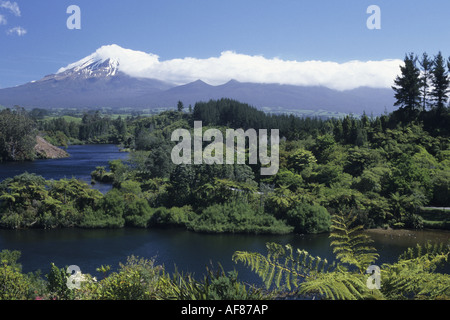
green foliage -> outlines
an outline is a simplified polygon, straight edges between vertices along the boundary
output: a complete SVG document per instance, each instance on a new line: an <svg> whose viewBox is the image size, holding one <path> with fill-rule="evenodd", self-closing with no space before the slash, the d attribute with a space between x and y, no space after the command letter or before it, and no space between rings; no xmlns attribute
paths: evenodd
<svg viewBox="0 0 450 320"><path fill-rule="evenodd" d="M300 287L299 294L308 295L317 295L328 300L361 300L372 299L376 298L368 291L366 283L366 278L363 276L349 273L344 271L338 270L338 271L326 273L320 273L309 279Z"/></svg>
<svg viewBox="0 0 450 320"><path fill-rule="evenodd" d="M33 160L35 157L35 153L34 148L36 144L36 138L35 123L29 116L25 110L17 108L16 110L6 109L0 111L0 161L22 161Z"/></svg>
<svg viewBox="0 0 450 320"><path fill-rule="evenodd" d="M106 167L97 167L91 174L92 179L95 181L96 181L104 183L110 183L114 181L114 176L112 172L107 172L105 168Z"/></svg>
<svg viewBox="0 0 450 320"><path fill-rule="evenodd" d="M292 228L288 226L283 222L270 215L259 210L253 209L249 204L240 202L231 202L233 203L217 204L209 207L203 210L201 214L197 216L187 224L188 229L199 232L226 233L249 233L262 234L267 233L282 234L291 232Z"/></svg>
<svg viewBox="0 0 450 320"><path fill-rule="evenodd" d="M0 267L0 300L27 300L30 288L30 284L26 277L18 270L13 266L9 265L6 261L2 261Z"/></svg>
<svg viewBox="0 0 450 320"><path fill-rule="evenodd" d="M161 286L165 283L160 280L162 273L162 268L154 265L154 260L151 260L130 256L125 264L120 264L120 269L116 272L114 272L104 279L95 284L88 286L88 288L91 292L93 300L141 300L158 299L161 293Z"/></svg>
<svg viewBox="0 0 450 320"><path fill-rule="evenodd" d="M450 275L435 272L436 268L448 262L450 251L450 247L443 244L438 245L429 243L424 246L417 245L417 248L410 248L401 255L396 263L383 265L382 276L383 281L381 291L388 299L404 300L402 299L416 299L425 300L450 299Z"/></svg>
<svg viewBox="0 0 450 320"><path fill-rule="evenodd" d="M412 119L413 113L415 111L420 107L420 71L416 64L417 58L412 53L405 56L404 61L405 65L400 67L401 71L401 76L398 76L395 80L395 86L392 88L395 92L395 98L397 99L396 106L400 106L400 110L404 110L408 118L406 119Z"/></svg>
<svg viewBox="0 0 450 320"><path fill-rule="evenodd" d="M11 179L6 179L0 185L0 198L4 201L0 204L4 209L1 214L0 225L7 228L17 229L22 228L39 227L47 229L62 227L70 227L77 226L83 218L83 214L85 210L93 208L102 197L102 195L99 191L92 189L85 183L75 179L68 180L64 179L57 181L47 181L41 177L31 174L26 173Z"/></svg>
<svg viewBox="0 0 450 320"><path fill-rule="evenodd" d="M206 102L199 102L195 104L194 110L192 116L193 120L202 120L204 126L224 126L234 128L242 128L245 130L252 128L256 130L263 129L280 129L280 135L290 140L305 138L315 130L319 131L325 131L325 122L317 118L302 118L291 115L269 115L247 104L241 103L237 101L229 99L221 99L219 100L213 100Z"/></svg>
<svg viewBox="0 0 450 320"><path fill-rule="evenodd" d="M220 264L217 269L213 270L208 268L206 273L201 281L194 279L191 274L185 275L177 272L170 278L170 282L173 296L171 298L175 300L224 300L228 301L237 300L264 300L273 297L273 294L265 292L262 290L254 287L250 287L238 280L238 273L235 271L225 272Z"/></svg>
<svg viewBox="0 0 450 320"><path fill-rule="evenodd" d="M164 226L185 227L191 221L195 218L195 214L190 206L183 207L179 207L165 208L163 207L156 209L151 218L150 224L156 226Z"/></svg>
<svg viewBox="0 0 450 320"><path fill-rule="evenodd" d="M350 214L346 216L339 214L333 216L330 238L334 240L330 244L333 248L333 253L335 253L336 257L342 264L357 268L357 269L361 274L365 273L368 267L373 264L379 255L374 248L369 245L372 241L369 237L361 232L363 229L362 225L353 226L357 216Z"/></svg>
<svg viewBox="0 0 450 320"><path fill-rule="evenodd" d="M297 289L297 294L308 295L317 295L322 298L335 300L336 299L346 300L365 299L373 297L367 288L364 273L368 265L373 262L376 255L367 245L370 241L365 237L355 233L361 228L348 229L354 221L354 217L342 216L333 219L331 238L335 239L331 244L337 259L340 263L330 263L325 259L311 256L308 252L298 249L296 254L290 245L283 246L272 243L267 244L268 252L266 256L259 253L237 252L233 255L234 262L242 262L247 265L262 278L268 288L273 285L280 289L284 279L284 287L291 292L293 287ZM354 272L346 270L345 265L358 267L360 272Z"/></svg>
<svg viewBox="0 0 450 320"><path fill-rule="evenodd" d="M299 249L294 253L294 249L289 245L284 246L274 243L267 243L267 256L257 253L238 251L234 253L232 258L235 263L240 262L251 268L251 270L261 277L268 290L274 283L277 288L284 286L290 291L293 287L297 288L301 285L301 281L318 272L326 272L335 268L335 264L329 264L327 260L319 257L314 257L307 252Z"/></svg>
<svg viewBox="0 0 450 320"><path fill-rule="evenodd" d="M443 207L447 206L450 202L450 169L445 169L440 171L436 172L436 174L433 178L432 182L432 202L437 206Z"/></svg>
<svg viewBox="0 0 450 320"><path fill-rule="evenodd" d="M302 204L298 204L297 206L287 212L287 223L295 228L294 231L298 233L313 233L311 234L319 233L328 232L330 228L331 224L331 218L326 208L316 205Z"/></svg>
<svg viewBox="0 0 450 320"><path fill-rule="evenodd" d="M74 227L147 227L168 225L192 228L192 220L202 221L200 231L207 231L206 224L212 228L249 231L249 227L228 227L232 223L242 223L217 214L223 220L220 224L205 222L203 211L212 206L235 202L248 203L256 214L255 220L265 219L281 226L288 217L303 232L317 232L315 228L306 227L308 220L314 220L313 215L305 221L296 206L300 203L323 206L330 213L351 207L365 227L385 226L415 228L445 226L445 222L431 223L417 215L419 208L429 206L447 206L450 195L447 179L450 163L448 155L450 145L448 123L450 116L448 108L424 110L423 105L431 105L431 85L425 97L423 78L418 83L421 90L418 100L407 95L413 95L417 84L414 79L417 69L414 55L407 55L407 63L398 83L404 102L415 104L410 108L404 103L397 112L380 116L348 116L333 119L301 118L291 115L267 114L248 105L228 99L197 103L192 114L172 110L149 116L112 117L97 111L61 117L50 117L39 110L30 113L32 118L22 110L4 112L4 119L30 117L30 129L37 124L38 129L59 143L117 143L130 149L129 161L110 161L110 170L99 168L93 172L94 180L113 182L114 190L110 194L102 195L92 190L88 185L74 180L48 181L31 180L25 177L0 183L0 226L13 229L34 227L43 228ZM171 134L177 128L192 130L193 120L201 120L206 127L222 130L229 128L280 129L282 136L280 150L280 170L274 177L261 177L259 165L214 165L174 166L170 160ZM191 207L193 211L186 215L161 209L153 219L156 208ZM327 215L322 215L314 224L325 223L318 229L326 231ZM14 127L4 120L4 126L14 131ZM402 86L410 86L414 91L406 91ZM432 64L430 72L438 67ZM0 135L0 140L8 138Z"/></svg>
<svg viewBox="0 0 450 320"><path fill-rule="evenodd" d="M0 300L24 300L28 299L31 286L31 282L26 275L21 274L21 266L18 262L21 256L21 251L16 251L4 250L0 252Z"/></svg>
<svg viewBox="0 0 450 320"><path fill-rule="evenodd" d="M123 228L125 225L125 218L116 216L111 216L100 209L95 211L90 209L91 210L87 209L84 213L83 217L78 226L79 227L89 229L112 229Z"/></svg>
<svg viewBox="0 0 450 320"><path fill-rule="evenodd" d="M67 285L67 280L69 276L67 272L67 268L58 268L55 264L51 263L51 269L47 277L48 280L47 289L51 298L58 300L70 300L74 298L74 293Z"/></svg>
<svg viewBox="0 0 450 320"><path fill-rule="evenodd" d="M433 104L439 113L443 110L448 99L448 94L450 91L450 79L447 71L445 67L445 61L440 51L435 57L433 62L432 77L432 90L430 94Z"/></svg>
<svg viewBox="0 0 450 320"><path fill-rule="evenodd" d="M437 245L418 246L407 250L395 264L383 264L381 275L381 289L370 290L367 285L369 279L365 273L369 265L373 263L378 255L370 245L371 240L363 234L359 233L361 226L351 227L355 217L339 215L334 217L331 236L334 240L330 242L338 262L329 263L326 259L312 256L304 250L297 249L296 254L290 245L283 246L275 243L267 243L267 254L237 251L233 256L233 261L243 263L262 278L267 288L274 286L279 294L288 293L295 296L311 296L315 298L335 300L400 299L449 299L450 275L435 272L437 267L448 262L450 247L443 244ZM354 271L346 266L357 267Z"/></svg>
<svg viewBox="0 0 450 320"><path fill-rule="evenodd" d="M313 166L317 161L316 158L312 152L307 150L300 149L290 154L289 155L287 159L287 169L291 169L295 172L299 173L309 166Z"/></svg>

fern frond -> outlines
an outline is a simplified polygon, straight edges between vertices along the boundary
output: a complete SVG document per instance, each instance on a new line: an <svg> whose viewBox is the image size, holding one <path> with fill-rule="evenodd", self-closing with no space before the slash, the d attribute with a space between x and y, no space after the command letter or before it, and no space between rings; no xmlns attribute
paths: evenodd
<svg viewBox="0 0 450 320"><path fill-rule="evenodd" d="M321 272L334 266L329 266L327 260L310 255L307 251L297 249L295 257L291 245L284 246L274 243L268 243L266 246L268 252L266 256L262 254L242 251L238 251L234 253L232 258L235 263L240 262L247 266L261 278L268 290L273 284L276 288L281 288L284 284L289 291L293 287L297 288L302 280L313 274Z"/></svg>
<svg viewBox="0 0 450 320"><path fill-rule="evenodd" d="M418 245L405 251L400 257L398 262L393 264L384 264L382 270L382 275L383 283L382 290L385 295L390 298L403 299L450 299L450 275L446 274L434 273L435 269L440 265L448 262L450 253L450 249L444 245L440 244L432 245L429 243L424 246Z"/></svg>
<svg viewBox="0 0 450 320"><path fill-rule="evenodd" d="M373 264L374 262L379 256L376 252L376 249L370 245L374 241L369 237L362 233L363 227L359 225L353 227L352 225L356 219L356 215L348 214L349 215L337 214L333 216L331 230L330 238L333 239L330 244L333 248L333 252L338 260L345 264L357 267L360 273L363 274L369 265Z"/></svg>
<svg viewBox="0 0 450 320"><path fill-rule="evenodd" d="M434 299L443 298L450 299L450 275L430 272L423 270L423 266L411 260L406 262L397 263L389 269L385 268L386 269L382 274L383 284L382 291L385 296L392 299Z"/></svg>
<svg viewBox="0 0 450 320"><path fill-rule="evenodd" d="M371 295L367 288L365 279L362 275L349 273L347 272L336 271L329 273L320 273L304 282L300 285L299 293L309 295L319 295L321 298L331 300L358 300L365 299Z"/></svg>
<svg viewBox="0 0 450 320"><path fill-rule="evenodd" d="M404 253L399 256L399 260L406 259L412 259L427 256L429 257L434 256L444 255L448 256L450 252L450 245L444 245L444 243L437 243L433 244L430 242L428 242L424 245L417 244L416 247L408 248Z"/></svg>

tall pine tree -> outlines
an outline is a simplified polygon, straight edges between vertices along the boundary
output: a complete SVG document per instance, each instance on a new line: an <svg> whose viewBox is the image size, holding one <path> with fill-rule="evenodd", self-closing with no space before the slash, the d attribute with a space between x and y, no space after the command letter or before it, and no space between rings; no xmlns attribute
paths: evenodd
<svg viewBox="0 0 450 320"><path fill-rule="evenodd" d="M395 92L395 97L396 101L395 106L400 106L400 111L406 118L406 120L411 120L418 109L419 111L421 104L421 96L420 87L421 89L420 70L416 65L417 61L417 57L412 53L405 55L404 66L400 66L401 74L395 80L395 84L392 88Z"/></svg>
<svg viewBox="0 0 450 320"><path fill-rule="evenodd" d="M443 110L448 99L448 94L450 91L450 80L447 71L445 67L445 61L440 51L434 60L432 74L432 82L433 88L431 92L431 96L433 103L434 108L439 112Z"/></svg>
<svg viewBox="0 0 450 320"><path fill-rule="evenodd" d="M429 97L430 94L432 78L433 60L429 58L428 54L424 53L421 60L419 62L421 69L421 79L420 77L421 85L421 91L422 107L422 111L425 111L430 104Z"/></svg>

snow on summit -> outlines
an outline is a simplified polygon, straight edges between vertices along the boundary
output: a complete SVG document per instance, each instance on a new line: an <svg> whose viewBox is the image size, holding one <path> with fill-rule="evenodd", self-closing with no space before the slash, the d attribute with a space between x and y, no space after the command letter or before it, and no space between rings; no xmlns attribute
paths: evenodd
<svg viewBox="0 0 450 320"><path fill-rule="evenodd" d="M87 67L91 67L95 64L100 65L109 60L111 66L115 66L119 70L131 76L138 77L145 77L142 73L143 70L150 68L156 63L158 63L158 57L154 55L128 49L126 49L114 44L112 45L103 46L92 54L74 63L70 64L66 67L59 69L57 73L62 73L73 69L77 71Z"/></svg>

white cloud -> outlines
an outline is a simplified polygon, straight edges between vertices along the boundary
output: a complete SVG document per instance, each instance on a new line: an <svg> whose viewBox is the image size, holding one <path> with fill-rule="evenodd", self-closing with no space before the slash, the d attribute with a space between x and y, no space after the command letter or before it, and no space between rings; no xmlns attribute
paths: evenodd
<svg viewBox="0 0 450 320"><path fill-rule="evenodd" d="M19 6L16 2L6 1L0 1L0 8L3 8L11 11L14 15L19 16L21 16L21 12Z"/></svg>
<svg viewBox="0 0 450 320"><path fill-rule="evenodd" d="M5 16L4 15L0 15L0 25L5 25L7 24L7 20Z"/></svg>
<svg viewBox="0 0 450 320"><path fill-rule="evenodd" d="M262 56L251 56L230 51L222 52L220 56L203 59L189 57L164 61L154 54L124 49L116 45L102 47L93 54L86 58L65 68L62 68L59 72L81 65L91 60L104 60L110 58L118 60L120 64L119 70L131 76L157 79L178 84L185 84L200 79L212 85L219 85L233 79L241 82L270 83L310 86L324 86L339 90L347 90L363 86L378 88L390 88L395 78L399 73L402 60L358 61L351 61L344 63L340 63L328 61L307 61L283 60L276 58L269 59Z"/></svg>
<svg viewBox="0 0 450 320"><path fill-rule="evenodd" d="M16 27L9 29L7 32L8 36L9 35L15 34L19 36L24 36L27 32L27 30L21 27Z"/></svg>

